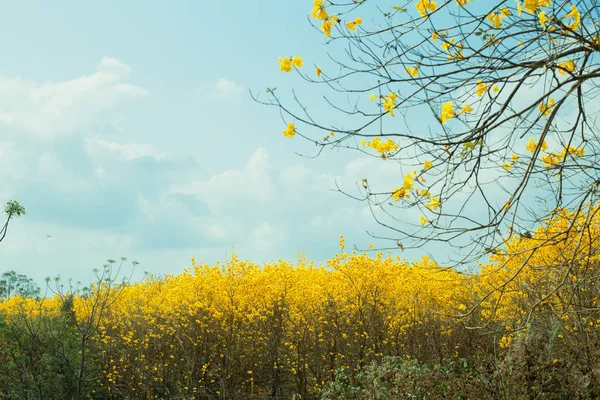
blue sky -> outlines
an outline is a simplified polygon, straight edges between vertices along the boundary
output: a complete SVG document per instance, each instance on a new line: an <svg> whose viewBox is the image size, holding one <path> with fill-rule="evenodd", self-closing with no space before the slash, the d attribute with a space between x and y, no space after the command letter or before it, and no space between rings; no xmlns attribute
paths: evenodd
<svg viewBox="0 0 600 400"><path fill-rule="evenodd" d="M0 2L0 50L3 55L0 65L0 202L16 199L27 208L27 215L13 221L6 239L0 245L0 271L15 270L39 280L56 275L86 282L107 259L123 256L141 262L137 269L160 274L181 272L191 257L211 263L226 259L234 249L242 257L261 262L281 259L294 260L299 250L320 263L339 251L338 236L345 233L348 245L368 245L370 239L364 230L376 227L364 205L333 191L335 178L350 191L371 170L384 180L396 174L394 167L349 153L328 151L318 159L301 158L294 152L314 149L304 141L286 139L281 133L284 125L276 109L259 105L248 96L248 90L263 91L266 86L287 90L303 82L297 75L280 73L277 57L298 54L304 56L307 68L327 55L323 39L307 22L311 1L256 0L228 2L94 2ZM319 95L305 90L307 102Z"/></svg>
<svg viewBox="0 0 600 400"><path fill-rule="evenodd" d="M12 222L7 238L0 245L0 271L15 270L39 280L56 275L89 283L93 269L121 256L140 262L137 280L144 270L155 274L180 273L193 258L210 263L227 259L233 252L259 263L281 259L293 261L299 251L320 264L339 251L338 238L344 233L348 247L390 244L373 240L365 231L389 237L391 233L377 226L366 203L355 201L334 190L336 181L343 190L357 195L361 179L367 177L374 192L388 192L401 184L404 175L423 164L419 156L410 165L388 162L350 150L328 150L314 160L295 153L314 154L315 146L299 137L288 139L282 133L286 123L276 109L253 102L248 92L265 94L265 87L273 87L289 102L293 88L314 117L343 130L353 119L337 114L323 101L321 87L308 84L296 73L281 73L277 58L301 54L305 61L303 72L313 77L315 64L336 75L328 53L345 60L341 41L327 46L322 34L312 27L307 18L313 3L309 0L254 0L231 2L108 2L84 3L72 1L53 3L28 1L16 2L0 1L0 164L0 204L15 198L27 209L27 215ZM383 130L408 128L423 135L441 128L427 107L415 108L406 118L383 118ZM497 185L498 173L493 171L485 177L493 200L501 207L507 199ZM352 19L360 14L365 24L380 23L379 12L361 7L343 19ZM460 208L470 201L470 215L487 218L485 209L460 194L453 205ZM418 229L421 212L400 210L394 216ZM453 257L442 246L428 246L437 255ZM426 248L401 254L414 259L427 253ZM357 95L364 106L373 107L367 93ZM352 82L354 88L374 85L366 79ZM304 128L308 137L327 134ZM344 94L332 97L336 101L346 98Z"/></svg>

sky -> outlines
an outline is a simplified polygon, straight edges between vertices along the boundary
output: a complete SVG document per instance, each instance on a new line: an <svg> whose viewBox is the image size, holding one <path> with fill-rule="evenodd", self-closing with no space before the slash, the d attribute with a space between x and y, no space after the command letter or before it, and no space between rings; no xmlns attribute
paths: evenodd
<svg viewBox="0 0 600 400"><path fill-rule="evenodd" d="M280 72L278 57L301 55L305 62L302 72L314 78L316 65L335 76L333 59L347 57L341 41L328 44L321 32L309 23L312 1L282 0L143 2L105 1L85 4L68 0L53 3L26 0L18 2L0 1L0 183L0 204L17 199L26 209L26 215L11 221L7 237L0 244L0 272L14 270L42 283L44 278L58 276L87 284L107 260L122 257L139 262L133 280L141 280L145 271L155 275L178 274L191 265L191 258L211 264L229 259L233 255L259 263L283 260L294 262L300 252L320 265L340 251L339 236L345 235L347 248L388 247L391 242L375 240L371 235L389 237L392 233L376 223L366 202L356 201L337 190L358 196L362 178L368 177L370 186L386 193L401 185L405 174L421 167L422 158L411 168L345 149L327 149L315 158L316 146L298 136L288 139L281 133L289 120L273 108L254 101L249 92L265 100L265 88L272 88L289 102L297 96L312 117L344 130L354 122L351 117L340 118L324 100L323 91L296 74ZM429 108L411 110L407 118L382 119L382 131L402 123L419 134L441 128ZM448 249L436 245L396 254L413 260L425 255L443 255ZM420 230L420 212L400 209L395 216ZM493 173L485 178L492 186L517 184L519 176L502 181ZM366 25L382 17L375 7L361 15ZM487 218L485 207L468 204L469 216ZM499 188L491 187L491 198L501 207L507 199ZM344 94L330 98L342 107L353 107ZM524 102L538 97L535 87L519 99ZM352 81L355 88L369 89L368 79ZM458 195L453 206L466 207L467 197ZM358 105L371 106L366 92ZM498 130L500 140L506 132Z"/></svg>
<svg viewBox="0 0 600 400"><path fill-rule="evenodd" d="M189 266L191 257L211 264L228 259L234 250L241 257L260 263L281 259L295 261L299 251L320 264L339 251L339 235L345 234L347 245L366 247L372 238L364 231L377 228L366 205L334 191L336 181L350 193L369 171L384 180L398 175L392 166L340 151L328 151L316 159L301 157L296 152L312 154L314 148L305 142L291 140L281 135L285 125L276 109L256 103L249 94L274 86L288 91L302 80L297 76L280 72L277 57L302 54L308 67L328 53L322 36L307 22L311 1L281 0L251 0L227 2L182 1L174 2L83 2L0 1L0 146L0 204L15 199L26 208L26 215L11 221L6 239L0 244L0 271L16 270L41 282L46 276L90 282L93 269L122 256L139 262L134 278L139 280L145 271L155 274L179 273ZM300 90L308 103L319 93Z"/></svg>

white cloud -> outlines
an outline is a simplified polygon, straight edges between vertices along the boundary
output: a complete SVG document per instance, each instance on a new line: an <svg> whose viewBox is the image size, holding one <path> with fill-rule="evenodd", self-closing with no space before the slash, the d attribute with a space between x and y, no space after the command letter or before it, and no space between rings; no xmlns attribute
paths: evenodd
<svg viewBox="0 0 600 400"><path fill-rule="evenodd" d="M41 83L25 80L19 77L12 78L0 77L0 124L24 130L43 137L52 137L71 133L78 128L92 123L93 117L102 112L112 108L125 99L130 99L146 95L148 90L122 81L133 71L129 66L114 58L103 58L94 73L67 81Z"/></svg>
<svg viewBox="0 0 600 400"><path fill-rule="evenodd" d="M200 180L181 185L171 185L167 193L192 195L208 204L212 212L216 215L226 215L228 210L242 206L248 207L247 201L258 203L266 203L271 200L272 190L272 185L269 175L269 158L265 149L259 148L250 158L243 170L228 170L213 176L207 180Z"/></svg>
<svg viewBox="0 0 600 400"><path fill-rule="evenodd" d="M266 222L261 222L254 230L252 235L254 240L254 248L259 251L262 252L274 251L281 244L285 242L285 232Z"/></svg>
<svg viewBox="0 0 600 400"><path fill-rule="evenodd" d="M244 90L242 87L233 81L224 78L220 78L213 84L213 88L210 94L211 97L226 98L230 97L239 96L243 94Z"/></svg>
<svg viewBox="0 0 600 400"><path fill-rule="evenodd" d="M121 161L129 161L145 157L150 157L158 161L165 159L169 154L155 150L150 144L137 144L139 143L123 144L117 143L95 138L87 138L85 142L85 148L87 153L91 155L96 155L104 151L113 152L118 154Z"/></svg>

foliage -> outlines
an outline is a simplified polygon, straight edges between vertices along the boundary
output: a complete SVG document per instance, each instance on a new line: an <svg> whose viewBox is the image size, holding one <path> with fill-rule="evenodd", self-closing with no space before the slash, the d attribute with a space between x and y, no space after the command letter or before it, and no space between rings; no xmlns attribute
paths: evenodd
<svg viewBox="0 0 600 400"><path fill-rule="evenodd" d="M295 265L281 260L261 266L234 256L225 263L212 266L194 261L182 274L148 279L136 284L116 283L112 272L89 289L56 294L53 298L11 297L0 302L0 314L3 318L0 347L0 398L59 398L85 396L100 398L288 398L295 397L363 398L437 398L441 396L496 398L597 398L600 388L596 365L600 355L600 313L596 305L600 294L595 277L600 273L598 254L589 251L599 236L597 206L585 213L562 210L528 237L507 237L505 247L475 273L467 274L439 266L427 258L412 262L378 252L375 257L354 252L337 254L319 268L300 254ZM547 239L564 232L564 225L572 225L568 238ZM50 381L63 383L49 387Z"/></svg>

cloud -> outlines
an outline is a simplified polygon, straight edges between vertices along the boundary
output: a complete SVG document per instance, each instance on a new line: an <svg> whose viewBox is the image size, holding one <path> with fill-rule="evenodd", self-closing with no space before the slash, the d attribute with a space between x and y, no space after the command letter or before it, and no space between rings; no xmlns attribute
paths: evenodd
<svg viewBox="0 0 600 400"><path fill-rule="evenodd" d="M137 98L148 94L148 90L135 85L123 82L132 72L131 67L114 58L105 58L101 59L94 73L67 81L41 83L25 80L19 77L12 78L0 77L0 124L30 132L39 136L49 138L59 135L69 134L81 127L92 123L93 117L116 106L123 100Z"/></svg>
<svg viewBox="0 0 600 400"><path fill-rule="evenodd" d="M27 156L18 149L13 141L0 141L0 180L2 183L0 186L0 202L5 201L12 197L15 190L15 186L19 184L27 173L29 169L29 165L24 160Z"/></svg>
<svg viewBox="0 0 600 400"><path fill-rule="evenodd" d="M242 87L233 81L224 78L220 78L213 84L213 88L211 94L210 92L210 97L225 98L243 95L244 90Z"/></svg>
<svg viewBox="0 0 600 400"><path fill-rule="evenodd" d="M157 161L160 161L168 157L168 153L156 151L150 144L140 144L136 143L128 144L122 144L113 142L109 142L101 139L93 138L87 138L85 142L85 149L88 154L93 155L107 151L119 154L119 159L123 161L129 161L141 158L148 157L152 158Z"/></svg>
<svg viewBox="0 0 600 400"><path fill-rule="evenodd" d="M247 212L247 209L239 209L243 203L247 207L261 203L265 204L271 200L272 192L272 185L269 168L269 158L265 149L259 148L250 158L243 170L228 170L217 174L206 180L197 180L181 185L171 185L168 190L168 194L181 194L193 196L207 204L215 216L234 215Z"/></svg>

